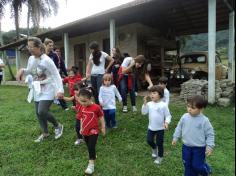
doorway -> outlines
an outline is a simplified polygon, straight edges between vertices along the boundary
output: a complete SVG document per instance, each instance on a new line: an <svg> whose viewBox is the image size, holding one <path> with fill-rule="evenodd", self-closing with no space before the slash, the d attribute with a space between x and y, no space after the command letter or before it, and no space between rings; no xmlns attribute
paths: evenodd
<svg viewBox="0 0 236 176"><path fill-rule="evenodd" d="M86 47L85 43L81 43L83 44L76 44L74 47L74 55L75 61L74 65L78 67L79 69L80 74L85 75L86 59Z"/></svg>

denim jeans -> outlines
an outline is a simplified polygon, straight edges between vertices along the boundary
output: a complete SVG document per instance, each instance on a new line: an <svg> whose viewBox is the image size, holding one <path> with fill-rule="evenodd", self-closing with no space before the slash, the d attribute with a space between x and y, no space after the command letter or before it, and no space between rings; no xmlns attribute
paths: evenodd
<svg viewBox="0 0 236 176"><path fill-rule="evenodd" d="M110 109L108 110L103 110L104 114L105 121L106 123L106 127L109 128L116 126L116 119L115 118L116 114L116 110L114 109Z"/></svg>
<svg viewBox="0 0 236 176"><path fill-rule="evenodd" d="M128 90L128 75L123 75L123 77L120 82L120 91L122 98L123 106L127 106L127 95L128 91L130 92L131 104L133 106L137 105L136 104L135 89L135 80L134 82L135 78L133 76L132 80L133 78L132 82L133 82L131 90Z"/></svg>
<svg viewBox="0 0 236 176"><path fill-rule="evenodd" d="M96 104L99 104L98 96L99 94L100 88L102 84L102 82L103 74L98 74L96 75L91 75L91 84L95 92L94 93L95 95L94 96Z"/></svg>
<svg viewBox="0 0 236 176"><path fill-rule="evenodd" d="M185 169L184 174L184 176L197 176L199 175L206 176L211 172L211 168L209 166L205 161L205 152L206 148L204 147L189 147L185 145L183 145L182 150L182 157Z"/></svg>

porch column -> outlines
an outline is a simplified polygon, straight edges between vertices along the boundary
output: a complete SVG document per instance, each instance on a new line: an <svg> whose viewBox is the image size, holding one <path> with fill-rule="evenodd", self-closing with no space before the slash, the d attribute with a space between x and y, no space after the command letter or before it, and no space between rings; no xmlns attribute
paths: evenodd
<svg viewBox="0 0 236 176"><path fill-rule="evenodd" d="M216 34L216 0L208 0L208 60L209 58L208 63L208 102L212 104L215 103L215 60Z"/></svg>
<svg viewBox="0 0 236 176"><path fill-rule="evenodd" d="M16 57L16 70L18 71L20 67L20 50L19 52L18 48L15 49Z"/></svg>
<svg viewBox="0 0 236 176"><path fill-rule="evenodd" d="M235 15L234 11L229 14L229 41L228 58L228 79L229 79L234 82L235 82L235 54L234 50L235 46L235 38L234 40L235 34L235 30L234 21Z"/></svg>
<svg viewBox="0 0 236 176"><path fill-rule="evenodd" d="M116 35L115 34L115 20L114 19L110 19L110 48L111 49L115 47L115 39ZM110 54L111 54L111 50L110 50Z"/></svg>
<svg viewBox="0 0 236 176"><path fill-rule="evenodd" d="M64 51L65 57L64 55L65 60L65 64L66 68L68 67L69 55L69 40L68 33L64 33L64 37L63 35L64 39Z"/></svg>

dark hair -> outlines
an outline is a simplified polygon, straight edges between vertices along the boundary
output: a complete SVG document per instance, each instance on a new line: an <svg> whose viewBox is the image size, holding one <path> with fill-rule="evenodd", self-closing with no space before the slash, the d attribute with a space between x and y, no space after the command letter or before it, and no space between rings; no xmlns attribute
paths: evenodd
<svg viewBox="0 0 236 176"><path fill-rule="evenodd" d="M127 53L123 53L124 59L125 57L129 57L131 56Z"/></svg>
<svg viewBox="0 0 236 176"><path fill-rule="evenodd" d="M164 90L161 86L155 85L153 86L149 89L149 92L159 92L157 93L161 96L159 97L162 98L164 97Z"/></svg>
<svg viewBox="0 0 236 176"><path fill-rule="evenodd" d="M167 84L168 82L168 78L164 76L163 77L159 77L161 78L157 81L161 84Z"/></svg>
<svg viewBox="0 0 236 176"><path fill-rule="evenodd" d="M82 96L87 98L90 99L92 98L93 94L91 90L87 88L83 88L79 91L78 96Z"/></svg>
<svg viewBox="0 0 236 176"><path fill-rule="evenodd" d="M100 63L101 51L99 50L99 46L97 42L95 41L94 41L90 43L89 48L94 50L92 53L93 58L93 62L97 67Z"/></svg>
<svg viewBox="0 0 236 176"><path fill-rule="evenodd" d="M85 81L82 81L75 83L73 89L76 90L81 90L82 88L86 88L88 86L86 82Z"/></svg>
<svg viewBox="0 0 236 176"><path fill-rule="evenodd" d="M199 95L195 95L195 96L187 98L187 104L193 107L195 107L199 109L206 108L208 103L207 100L205 100L203 96Z"/></svg>

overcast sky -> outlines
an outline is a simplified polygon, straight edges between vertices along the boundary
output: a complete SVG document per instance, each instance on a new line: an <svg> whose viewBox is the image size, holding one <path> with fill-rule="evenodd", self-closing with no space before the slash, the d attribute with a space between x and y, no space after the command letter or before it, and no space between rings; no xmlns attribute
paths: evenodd
<svg viewBox="0 0 236 176"><path fill-rule="evenodd" d="M119 5L133 1L135 0L58 0L59 4L59 7L57 16L53 16L44 20L41 20L40 28L41 27L52 27L52 28L71 22L91 15ZM15 28L14 23L14 19L10 17L9 10L10 12L9 7L6 7L5 15L2 20L1 24L2 30L6 32L10 30L14 30ZM20 23L20 27L22 27L26 28L27 24L27 20L26 16L27 12L27 8L25 5L21 14Z"/></svg>

